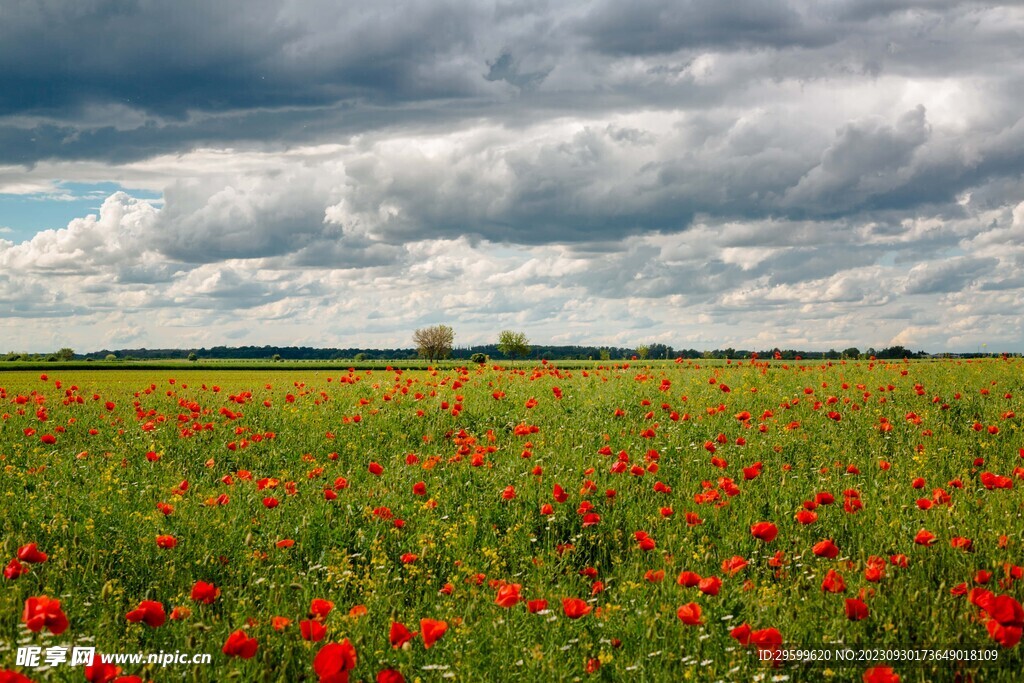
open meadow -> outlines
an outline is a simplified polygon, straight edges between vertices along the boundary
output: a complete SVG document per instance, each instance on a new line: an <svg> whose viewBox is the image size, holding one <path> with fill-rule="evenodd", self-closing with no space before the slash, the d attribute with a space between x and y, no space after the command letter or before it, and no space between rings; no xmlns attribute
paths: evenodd
<svg viewBox="0 0 1024 683"><path fill-rule="evenodd" d="M441 681L445 680L840 681L1020 680L1024 548L1022 407L1024 367L1020 358L858 362L710 361L593 363L571 368L538 362L512 367L487 364L435 370L297 368L273 370L61 370L0 373L0 564L5 566L0 602L0 681ZM210 653L210 664L17 665L17 647L93 646L100 653ZM858 661L797 664L759 660L807 655L838 643L850 646ZM907 647L931 662L904 662Z"/></svg>

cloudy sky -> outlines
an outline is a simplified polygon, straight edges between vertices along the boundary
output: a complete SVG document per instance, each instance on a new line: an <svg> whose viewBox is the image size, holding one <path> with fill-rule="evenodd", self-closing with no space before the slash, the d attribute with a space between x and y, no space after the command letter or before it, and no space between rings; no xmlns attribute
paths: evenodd
<svg viewBox="0 0 1024 683"><path fill-rule="evenodd" d="M678 347L837 349L898 344L935 351L1024 350L1024 10L1019 2L981 3L946 0L517 1L433 0L402 2L311 0L5 0L0 3L0 351L259 344L407 347L414 328L446 321L462 344L494 342L498 329L523 329L535 343L666 343Z"/></svg>

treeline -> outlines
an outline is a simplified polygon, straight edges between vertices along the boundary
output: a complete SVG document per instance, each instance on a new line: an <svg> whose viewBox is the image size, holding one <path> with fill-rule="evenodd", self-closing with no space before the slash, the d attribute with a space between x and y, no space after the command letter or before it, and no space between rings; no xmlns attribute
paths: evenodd
<svg viewBox="0 0 1024 683"><path fill-rule="evenodd" d="M106 350L77 355L68 347L52 354L27 354L12 352L5 356L5 361L32 361L107 360L254 360L299 361L347 360L359 362L366 361L409 360L419 358L415 348L394 348L390 349L290 347L269 346L221 346L186 349L149 349L145 348ZM880 359L896 359L929 357L925 351L912 351L902 346L893 346L880 349L869 348L863 351L853 346L844 350L812 351L779 348L754 350L729 348L704 351L693 349L678 349L662 344L644 344L633 348L623 347L569 345L531 345L528 358L536 360L630 360L635 358L642 360L671 359L750 359L755 352L760 359L804 360ZM507 356L495 344L454 347L448 357L457 360L468 360L478 353L494 360L508 360ZM991 354L944 354L961 357Z"/></svg>

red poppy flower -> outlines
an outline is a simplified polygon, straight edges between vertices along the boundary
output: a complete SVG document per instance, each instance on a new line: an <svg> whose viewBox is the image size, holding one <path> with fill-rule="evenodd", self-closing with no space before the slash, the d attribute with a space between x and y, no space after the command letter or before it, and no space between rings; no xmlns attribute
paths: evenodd
<svg viewBox="0 0 1024 683"><path fill-rule="evenodd" d="M522 600L520 593L521 584L507 584L498 589L495 603L504 608L510 608Z"/></svg>
<svg viewBox="0 0 1024 683"><path fill-rule="evenodd" d="M730 630L730 637L738 641L742 645L746 646L749 643L751 634L751 626L746 622Z"/></svg>
<svg viewBox="0 0 1024 683"><path fill-rule="evenodd" d="M772 627L752 632L750 635L750 641L759 651L774 652L780 649L782 642L782 635L778 630Z"/></svg>
<svg viewBox="0 0 1024 683"><path fill-rule="evenodd" d="M254 638L250 638L244 630L239 629L230 634L222 647L222 651L225 655L247 659L253 658L258 648L258 641Z"/></svg>
<svg viewBox="0 0 1024 683"><path fill-rule="evenodd" d="M637 531L634 535L637 542L641 550L648 551L653 550L656 546L655 540L648 535L646 531Z"/></svg>
<svg viewBox="0 0 1024 683"><path fill-rule="evenodd" d="M334 608L334 603L328 600L318 598L311 600L309 611L310 618L323 622Z"/></svg>
<svg viewBox="0 0 1024 683"><path fill-rule="evenodd" d="M812 548L813 553L817 556L829 559L833 559L838 556L839 552L838 548L830 538L816 543Z"/></svg>
<svg viewBox="0 0 1024 683"><path fill-rule="evenodd" d="M403 675L396 670L390 669L384 669L377 674L376 683L405 683L405 679Z"/></svg>
<svg viewBox="0 0 1024 683"><path fill-rule="evenodd" d="M12 559L4 569L4 577L9 580L13 580L29 572L30 568L22 563L17 559Z"/></svg>
<svg viewBox="0 0 1024 683"><path fill-rule="evenodd" d="M179 621L184 619L191 615L191 609L187 607L183 606L179 606L173 608L169 617L173 621Z"/></svg>
<svg viewBox="0 0 1024 683"><path fill-rule="evenodd" d="M38 549L37 544L33 542L19 547L17 554L17 559L23 562L34 563L44 563L48 560L48 555Z"/></svg>
<svg viewBox="0 0 1024 683"><path fill-rule="evenodd" d="M996 596L990 591L986 589L978 587L968 590L968 597L969 601L982 609L987 609L991 602Z"/></svg>
<svg viewBox="0 0 1024 683"><path fill-rule="evenodd" d="M752 535L756 538L765 542L771 542L778 536L778 529L776 525L770 522L763 522L758 522L751 526L750 530Z"/></svg>
<svg viewBox="0 0 1024 683"><path fill-rule="evenodd" d="M220 589L209 583L199 580L194 585L191 591L191 599L197 602L201 602L205 604L212 604L220 594Z"/></svg>
<svg viewBox="0 0 1024 683"><path fill-rule="evenodd" d="M846 585L842 576L833 570L831 568L827 573L822 584L822 590L826 592L839 593L846 591Z"/></svg>
<svg viewBox="0 0 1024 683"><path fill-rule="evenodd" d="M727 559L722 562L722 571L726 573L729 576L733 576L741 571L748 566L748 562L741 556L734 556Z"/></svg>
<svg viewBox="0 0 1024 683"><path fill-rule="evenodd" d="M988 603L985 609L991 618L1003 626L1015 628L1024 628L1024 609L1016 599L1008 595L1001 595L992 598Z"/></svg>
<svg viewBox="0 0 1024 683"><path fill-rule="evenodd" d="M644 580L650 583L660 583L664 578L665 574L664 570L647 570L644 575Z"/></svg>
<svg viewBox="0 0 1024 683"><path fill-rule="evenodd" d="M320 649L314 659L313 665L315 673L318 675L320 683L348 683L350 671L354 669L357 663L357 653L350 641L346 638L340 643L327 644Z"/></svg>
<svg viewBox="0 0 1024 683"><path fill-rule="evenodd" d="M693 626L701 624L701 617L702 611L699 604L691 602L679 607L677 611L677 616L684 624Z"/></svg>
<svg viewBox="0 0 1024 683"><path fill-rule="evenodd" d="M26 600L23 612L23 621L31 632L38 632L45 627L54 635L59 635L65 631L69 625L68 619L61 609L60 600L52 599L45 595L31 597Z"/></svg>
<svg viewBox="0 0 1024 683"><path fill-rule="evenodd" d="M592 611L592 607L582 600L577 598L563 598L562 601L564 614L569 618L574 619L578 619L588 614Z"/></svg>
<svg viewBox="0 0 1024 683"><path fill-rule="evenodd" d="M858 621L864 619L869 615L869 611L868 607L864 601L858 598L850 598L845 600L845 612L848 619L852 621Z"/></svg>
<svg viewBox="0 0 1024 683"><path fill-rule="evenodd" d="M527 602L527 608L530 613L536 613L548 609L548 601L545 599L535 599Z"/></svg>
<svg viewBox="0 0 1024 683"><path fill-rule="evenodd" d="M865 670L862 677L863 683L900 683L900 676L896 674L891 667L879 666Z"/></svg>
<svg viewBox="0 0 1024 683"><path fill-rule="evenodd" d="M444 621L431 619L421 619L420 626L425 648L429 649L439 639L444 635L448 628L448 624Z"/></svg>
<svg viewBox="0 0 1024 683"><path fill-rule="evenodd" d="M90 664L85 667L84 671L85 679L90 683L108 683L116 678L122 669L110 663L103 663L98 655L94 655Z"/></svg>
<svg viewBox="0 0 1024 683"><path fill-rule="evenodd" d="M988 490L1001 489L1013 489L1013 482L1011 478L1000 475L996 475L990 472L983 472L980 476L980 480L983 486Z"/></svg>
<svg viewBox="0 0 1024 683"><path fill-rule="evenodd" d="M1024 632L1021 628L1015 627L1004 626L994 619L992 619L986 622L986 628L991 638L1000 644L1003 648L1011 648L1015 646L1019 643Z"/></svg>
<svg viewBox="0 0 1024 683"><path fill-rule="evenodd" d="M375 476L379 476L383 473L384 469L381 465L375 462L371 462L368 467L369 472Z"/></svg>
<svg viewBox="0 0 1024 683"><path fill-rule="evenodd" d="M720 591L722 583L721 579L716 576L711 576L703 579L697 584L698 590L707 595L716 596Z"/></svg>
<svg viewBox="0 0 1024 683"><path fill-rule="evenodd" d="M126 614L126 619L130 622L134 623L143 622L153 628L159 627L165 623L166 619L166 614L162 603L155 601L146 600L139 603L138 607Z"/></svg>
<svg viewBox="0 0 1024 683"><path fill-rule="evenodd" d="M412 632L403 624L399 622L393 622L390 628L389 639L392 647L398 648L414 639L418 634L418 632Z"/></svg>
<svg viewBox="0 0 1024 683"><path fill-rule="evenodd" d="M7 669L0 669L0 683L33 683L33 681L27 677L17 672Z"/></svg>
<svg viewBox="0 0 1024 683"><path fill-rule="evenodd" d="M555 484L553 488L553 497L557 503L564 503L568 499L568 495L565 491L559 484Z"/></svg>
<svg viewBox="0 0 1024 683"><path fill-rule="evenodd" d="M173 536L169 535L160 535L156 537L156 542L158 547L166 549L171 549L175 547L178 543L177 539Z"/></svg>
<svg viewBox="0 0 1024 683"><path fill-rule="evenodd" d="M809 510L801 510L795 514L795 520L802 525L806 525L815 522L818 518L817 513Z"/></svg>
<svg viewBox="0 0 1024 683"><path fill-rule="evenodd" d="M914 539L915 544L927 546L934 544L936 541L935 535L926 530L922 529L916 535Z"/></svg>
<svg viewBox="0 0 1024 683"><path fill-rule="evenodd" d="M300 621L300 632L303 639L308 641L317 642L323 640L327 633L327 629L321 622L311 619Z"/></svg>

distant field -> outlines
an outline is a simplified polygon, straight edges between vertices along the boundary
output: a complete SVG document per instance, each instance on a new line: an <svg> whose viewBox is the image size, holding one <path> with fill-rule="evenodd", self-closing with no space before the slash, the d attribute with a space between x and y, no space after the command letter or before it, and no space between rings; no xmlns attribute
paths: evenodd
<svg viewBox="0 0 1024 683"><path fill-rule="evenodd" d="M357 370L396 368L405 370L452 369L477 365L467 360L445 360L432 363L425 360L292 360L274 361L267 359L204 359L192 362L182 359L87 361L30 361L0 362L0 372L61 372L87 370L171 370L175 371L194 370L270 370L274 371L324 369L345 371L350 369ZM567 360L558 362L559 367L596 367L602 365L610 366L637 362L624 360L614 361ZM500 361L503 367L532 367L537 361ZM649 361L652 366L674 363L671 359ZM713 360L704 362L712 364L726 362Z"/></svg>
<svg viewBox="0 0 1024 683"><path fill-rule="evenodd" d="M43 371L0 373L1 563L10 568L0 598L0 682L5 667L38 681L84 680L82 670L16 666L17 646L91 645L103 653L178 652L212 654L212 665L120 665L126 681L371 681L390 669L408 680L623 680L656 681L889 680L887 666L904 680L1020 681L1023 565L1021 398L1024 394L1024 361L988 359L908 362L608 362L444 366L433 372L317 362L144 362L128 373L124 363L43 364ZM836 643L882 651L850 664L774 665L759 660ZM900 663L897 648L955 648L968 654L925 664ZM41 595L61 602L34 622ZM947 660L994 653L996 662Z"/></svg>

